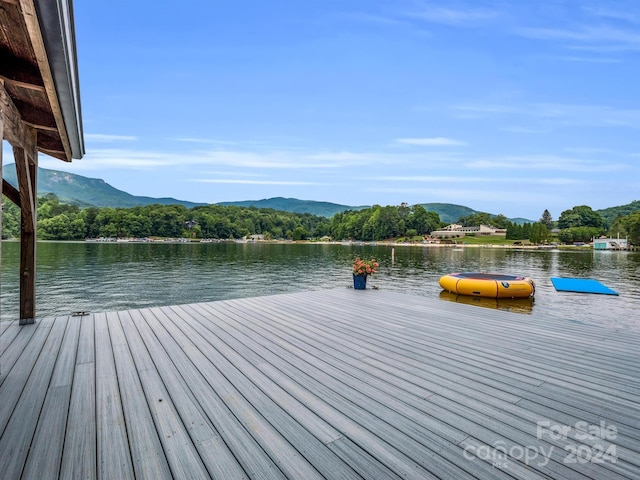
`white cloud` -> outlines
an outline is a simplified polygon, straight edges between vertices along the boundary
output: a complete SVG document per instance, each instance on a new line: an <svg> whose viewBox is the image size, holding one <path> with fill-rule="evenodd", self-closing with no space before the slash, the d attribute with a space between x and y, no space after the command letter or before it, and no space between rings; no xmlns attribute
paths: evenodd
<svg viewBox="0 0 640 480"><path fill-rule="evenodd" d="M577 185L584 185L592 182L577 179L573 178L540 178L542 179L537 179L536 183L547 185L558 185L562 186Z"/></svg>
<svg viewBox="0 0 640 480"><path fill-rule="evenodd" d="M494 190L490 191L464 188L441 187L437 188L428 187L417 188L395 187L372 187L370 191L379 193L400 194L405 197L414 196L422 203L429 200L424 199L436 199L440 202L473 205L476 209L488 211L493 209L493 213L502 213L501 206L505 207L505 202L508 202L508 207L513 211L515 205L519 211L529 211L532 204L544 205L548 200L548 192L522 191L515 188ZM497 206L488 207L485 205L495 201Z"/></svg>
<svg viewBox="0 0 640 480"><path fill-rule="evenodd" d="M480 179L476 177L450 176L435 176L413 175L409 175L405 176L379 176L366 178L367 180L393 182L409 182L432 183L464 183L491 180L496 180L494 179Z"/></svg>
<svg viewBox="0 0 640 480"><path fill-rule="evenodd" d="M602 18L633 23L640 23L640 15L631 11L614 10L603 8L598 8L584 7L585 11L591 14Z"/></svg>
<svg viewBox="0 0 640 480"><path fill-rule="evenodd" d="M575 154L588 155L600 155L605 154L609 156L613 155L618 156L626 156L630 157L634 155L632 154L622 152L607 148L581 147L568 147L563 150L569 153Z"/></svg>
<svg viewBox="0 0 640 480"><path fill-rule="evenodd" d="M224 176L250 177L264 177L265 175L263 174L247 172L233 171L204 171L201 175L208 175L215 176L219 175Z"/></svg>
<svg viewBox="0 0 640 480"><path fill-rule="evenodd" d="M440 186L444 184L451 185L465 183L481 184L485 186L493 184L509 185L518 184L535 184L558 185L574 185L586 183L582 180L571 178L545 178L523 177L489 177L467 176L394 176L374 177L368 178L368 180L377 181L412 183L432 183ZM504 186L499 187L504 189Z"/></svg>
<svg viewBox="0 0 640 480"><path fill-rule="evenodd" d="M583 160L573 158L548 155L521 155L519 156L510 156L487 159L478 158L465 160L463 165L467 168L479 169L508 170L569 171L578 172L616 172L629 168L627 164L608 162L599 162Z"/></svg>
<svg viewBox="0 0 640 480"><path fill-rule="evenodd" d="M116 135L104 134L84 134L84 139L88 141L99 142L127 141L136 141L138 138L135 136Z"/></svg>
<svg viewBox="0 0 640 480"><path fill-rule="evenodd" d="M258 169L320 170L339 169L350 167L368 167L375 164L396 164L413 160L412 154L400 156L375 152L323 151L258 150L254 151L230 150L187 150L174 152L162 151L122 149L89 149L82 160L75 160L69 164L41 155L40 165L46 168L71 171L87 171L120 169L131 170L142 170L163 167L197 165L215 167L232 167L236 169L253 169L252 175Z"/></svg>
<svg viewBox="0 0 640 480"><path fill-rule="evenodd" d="M252 168L283 169L293 169L297 170L343 168L351 166L365 166L375 163L391 163L395 161L387 156L367 153L343 151L293 151L279 150L257 151L245 151L217 150L200 152L198 163L204 163L212 165L226 165L235 167Z"/></svg>
<svg viewBox="0 0 640 480"><path fill-rule="evenodd" d="M560 60L571 62L588 63L598 63L607 64L622 63L624 60L614 58L606 57L595 57L573 56L562 56L560 57L554 57Z"/></svg>
<svg viewBox="0 0 640 480"><path fill-rule="evenodd" d="M547 133L550 131L546 129L540 129L530 128L518 126L510 126L508 127L504 127L499 130L512 133L533 134L538 134Z"/></svg>
<svg viewBox="0 0 640 480"><path fill-rule="evenodd" d="M542 40L550 40L571 41L581 43L600 45L612 45L631 50L635 50L640 49L640 34L627 30L605 26L598 26L596 27L586 26L577 29L543 28L521 28L514 30L517 35L527 38Z"/></svg>
<svg viewBox="0 0 640 480"><path fill-rule="evenodd" d="M219 140L206 138L184 137L181 137L173 139L178 142L191 143L205 144L222 145L236 145L238 142Z"/></svg>
<svg viewBox="0 0 640 480"><path fill-rule="evenodd" d="M467 8L463 10L443 7L426 7L409 15L412 17L430 22L458 26L463 26L473 24L497 17L499 13L492 10L484 10Z"/></svg>
<svg viewBox="0 0 640 480"><path fill-rule="evenodd" d="M202 183L225 184L235 184L258 185L327 185L325 184L316 182L298 181L289 181L267 180L258 180L236 179L192 179L191 182Z"/></svg>
<svg viewBox="0 0 640 480"><path fill-rule="evenodd" d="M526 103L517 105L489 104L462 104L450 106L454 118L473 119L479 119L502 115L507 116L511 115L542 120L549 124L557 127L580 126L616 126L640 129L640 109L621 109L604 105L587 105L546 102Z"/></svg>
<svg viewBox="0 0 640 480"><path fill-rule="evenodd" d="M135 169L146 168L152 168L162 166L168 166L175 163L175 155L167 153L150 151L139 151L124 149L94 149L85 155L82 164L95 164L101 167L115 167Z"/></svg>
<svg viewBox="0 0 640 480"><path fill-rule="evenodd" d="M211 165L224 165L236 167L249 168L283 169L306 168L326 168L332 166L326 163L319 162L315 160L311 161L293 155L289 152L279 152L275 151L265 152L247 152L227 150L223 151L212 151L200 152L201 158L201 163L205 163Z"/></svg>
<svg viewBox="0 0 640 480"><path fill-rule="evenodd" d="M460 146L465 145L465 142L443 137L434 137L430 138L402 138L396 139L396 142L404 144L426 146Z"/></svg>

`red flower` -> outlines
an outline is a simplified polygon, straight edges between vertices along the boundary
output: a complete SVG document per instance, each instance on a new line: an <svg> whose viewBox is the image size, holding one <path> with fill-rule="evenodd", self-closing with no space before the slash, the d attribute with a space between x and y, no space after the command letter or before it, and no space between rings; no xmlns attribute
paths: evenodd
<svg viewBox="0 0 640 480"><path fill-rule="evenodd" d="M369 260L362 260L359 256L354 260L353 267L353 273L357 275L366 274L374 274L379 267L379 263L374 260L373 258Z"/></svg>

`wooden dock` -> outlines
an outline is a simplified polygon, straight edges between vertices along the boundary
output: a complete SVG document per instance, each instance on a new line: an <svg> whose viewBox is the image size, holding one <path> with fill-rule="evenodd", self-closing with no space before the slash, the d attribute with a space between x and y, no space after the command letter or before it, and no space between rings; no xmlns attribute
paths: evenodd
<svg viewBox="0 0 640 480"><path fill-rule="evenodd" d="M468 479L640 479L640 334L551 318L512 313L379 290L339 289L157 308L42 319L33 325L3 324L0 340L0 477L8 479L160 479L164 478L351 479Z"/></svg>

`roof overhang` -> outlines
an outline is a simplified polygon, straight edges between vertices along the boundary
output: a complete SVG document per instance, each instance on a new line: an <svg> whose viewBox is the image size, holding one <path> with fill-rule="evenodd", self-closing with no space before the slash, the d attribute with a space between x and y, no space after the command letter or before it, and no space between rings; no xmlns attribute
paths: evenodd
<svg viewBox="0 0 640 480"><path fill-rule="evenodd" d="M72 0L0 0L0 80L19 113L23 123L32 127L37 133L37 148L39 152L67 161L81 158L85 154L83 133Z"/></svg>

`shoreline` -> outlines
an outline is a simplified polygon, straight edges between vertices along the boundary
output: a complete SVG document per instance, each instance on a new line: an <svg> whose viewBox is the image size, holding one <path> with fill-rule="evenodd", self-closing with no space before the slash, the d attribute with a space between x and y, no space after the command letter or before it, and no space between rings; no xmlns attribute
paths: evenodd
<svg viewBox="0 0 640 480"><path fill-rule="evenodd" d="M420 248L447 248L458 251L470 248L492 248L518 250L572 251L595 251L592 245L588 244L582 245L535 245L527 244L521 245L488 243L456 244L433 242L404 242L382 241L369 242L363 241L323 241L301 240L297 241L291 240L239 240L201 239L171 238L163 239L159 238L131 239L125 238L117 239L113 238L105 239L65 240L37 240L37 242L56 243L93 243L116 244L195 244L224 243L261 245L266 244L325 245L360 246L372 246ZM638 247L630 247L626 249L610 249L601 251L619 251L632 252L639 251ZM13 243L19 243L18 239L11 238L2 240L2 242Z"/></svg>

